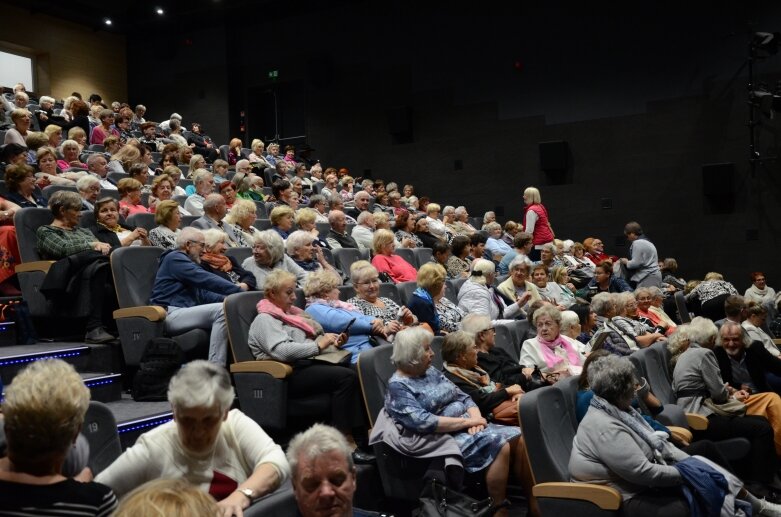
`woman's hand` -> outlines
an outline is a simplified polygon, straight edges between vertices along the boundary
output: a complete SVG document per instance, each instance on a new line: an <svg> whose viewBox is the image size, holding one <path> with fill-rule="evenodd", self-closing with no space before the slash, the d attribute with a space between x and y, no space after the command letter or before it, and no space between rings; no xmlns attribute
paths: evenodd
<svg viewBox="0 0 781 517"><path fill-rule="evenodd" d="M531 293L527 291L524 294L519 297L516 297L516 302L519 307L523 307L527 304L531 297Z"/></svg>
<svg viewBox="0 0 781 517"><path fill-rule="evenodd" d="M740 391L736 391L733 395L734 398L740 402L744 402L750 395L749 393L743 390L738 390Z"/></svg>
<svg viewBox="0 0 781 517"><path fill-rule="evenodd" d="M534 368L527 367L522 369L522 374L528 379L530 379L534 370Z"/></svg>
<svg viewBox="0 0 781 517"><path fill-rule="evenodd" d="M568 288L569 289L574 292L574 291L578 290L577 289L573 283L569 282L566 285Z"/></svg>
<svg viewBox="0 0 781 517"><path fill-rule="evenodd" d="M515 385L507 386L505 389L509 395L510 394L513 397L517 395L523 394L524 392L520 385L514 384Z"/></svg>
<svg viewBox="0 0 781 517"><path fill-rule="evenodd" d="M243 517L243 510L248 507L250 502L247 496L240 492L234 491L227 497L217 503L219 509L218 516L221 517Z"/></svg>
<svg viewBox="0 0 781 517"><path fill-rule="evenodd" d="M101 252L104 255L108 255L111 249L111 247L109 244L97 241L92 243L93 249L93 250Z"/></svg>
<svg viewBox="0 0 781 517"><path fill-rule="evenodd" d="M464 420L464 426L469 434L473 435L482 430L487 426L487 421L482 417L470 417L465 419Z"/></svg>
<svg viewBox="0 0 781 517"><path fill-rule="evenodd" d="M236 285L238 285L242 291L248 291L249 289L249 285L243 282Z"/></svg>
<svg viewBox="0 0 781 517"><path fill-rule="evenodd" d="M331 346L336 346L338 348L341 334L329 333L325 333L316 340L316 344L317 344L321 351Z"/></svg>
<svg viewBox="0 0 781 517"><path fill-rule="evenodd" d="M390 320L385 326L384 332L385 336L391 335L396 333L400 331L403 327L403 326L399 321L395 320Z"/></svg>
<svg viewBox="0 0 781 517"><path fill-rule="evenodd" d="M372 319L371 328L372 326L371 333L374 334L383 334L384 336L385 329L385 325L382 319L377 318L373 320Z"/></svg>
<svg viewBox="0 0 781 517"><path fill-rule="evenodd" d="M412 325L415 321L415 317L408 307L402 305L401 312L401 322L405 325Z"/></svg>

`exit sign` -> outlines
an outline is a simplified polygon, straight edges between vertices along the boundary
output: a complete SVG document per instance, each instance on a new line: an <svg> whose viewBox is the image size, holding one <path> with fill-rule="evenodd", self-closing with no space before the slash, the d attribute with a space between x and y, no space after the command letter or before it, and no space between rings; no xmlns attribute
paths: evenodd
<svg viewBox="0 0 781 517"><path fill-rule="evenodd" d="M278 70L273 70L268 72L268 78L274 79L278 78L279 73Z"/></svg>

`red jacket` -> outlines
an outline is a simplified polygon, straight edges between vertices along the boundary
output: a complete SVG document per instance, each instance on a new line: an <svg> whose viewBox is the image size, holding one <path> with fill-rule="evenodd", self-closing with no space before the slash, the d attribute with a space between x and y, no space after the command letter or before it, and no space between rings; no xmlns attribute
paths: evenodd
<svg viewBox="0 0 781 517"><path fill-rule="evenodd" d="M526 218L527 212L530 210L534 211L537 215L537 219L533 231L533 243L535 246L554 241L554 235L549 222L547 211L543 205L535 203L531 205L526 206L523 213L523 225L525 231Z"/></svg>

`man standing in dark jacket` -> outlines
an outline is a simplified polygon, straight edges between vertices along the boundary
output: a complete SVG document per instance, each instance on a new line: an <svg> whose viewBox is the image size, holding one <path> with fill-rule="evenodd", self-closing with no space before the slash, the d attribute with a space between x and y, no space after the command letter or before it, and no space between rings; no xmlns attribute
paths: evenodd
<svg viewBox="0 0 781 517"><path fill-rule="evenodd" d="M781 384L781 359L776 358L764 348L763 344L757 341L752 343L740 325L727 319L721 327L717 339L717 345L713 350L717 358L722 378L725 382L735 389L745 389L751 393L756 393L776 391Z"/></svg>
<svg viewBox="0 0 781 517"><path fill-rule="evenodd" d="M178 249L165 252L161 258L150 300L150 304L164 307L167 311L165 326L166 334L177 335L198 328L210 330L209 361L225 366L227 358L227 331L223 307L224 296L247 290L248 286L243 283L237 285L203 269L200 265L205 243L203 233L196 228L186 227L180 233L176 240Z"/></svg>

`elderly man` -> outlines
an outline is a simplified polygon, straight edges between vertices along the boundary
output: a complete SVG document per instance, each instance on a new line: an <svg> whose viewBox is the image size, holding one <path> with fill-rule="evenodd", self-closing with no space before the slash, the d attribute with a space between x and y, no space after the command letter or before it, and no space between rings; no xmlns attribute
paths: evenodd
<svg viewBox="0 0 781 517"><path fill-rule="evenodd" d="M246 159L242 159L236 162L236 173L242 173L247 174L252 173L252 167L250 161Z"/></svg>
<svg viewBox="0 0 781 517"><path fill-rule="evenodd" d="M453 211L454 221L447 227L456 235L462 235L470 237L478 230L468 223L469 215L467 209L463 206L459 206Z"/></svg>
<svg viewBox="0 0 781 517"><path fill-rule="evenodd" d="M172 113L168 120L165 120L159 124L160 129L165 133L167 134L170 130L170 122L172 119L176 119L181 123L183 119L181 115L177 113Z"/></svg>
<svg viewBox="0 0 781 517"><path fill-rule="evenodd" d="M160 141L156 135L156 124L153 122L144 122L138 126L142 132L142 136L139 140L139 142L148 148L150 152L156 152L160 150Z"/></svg>
<svg viewBox="0 0 781 517"><path fill-rule="evenodd" d="M326 239L331 248L331 249L348 248L358 248L359 246L355 240L351 236L346 234L346 221L345 214L338 210L331 210L328 215L329 223L331 227Z"/></svg>
<svg viewBox="0 0 781 517"><path fill-rule="evenodd" d="M750 393L756 393L774 391L778 392L781 387L781 360L766 350L762 343L758 341L752 342L739 323L727 320L720 328L717 338L716 346L713 350L718 362L723 380L736 390L744 390Z"/></svg>
<svg viewBox="0 0 781 517"><path fill-rule="evenodd" d="M287 451L287 457L291 470L291 480L300 515L304 517L368 517L370 514L353 507L353 498L356 488L356 471L350 449L343 435L334 428L321 424L317 424L292 438Z"/></svg>
<svg viewBox="0 0 781 517"><path fill-rule="evenodd" d="M238 232L233 226L222 221L227 213L227 208L225 198L219 194L214 193L206 196L203 205L204 215L191 223L193 227L204 230L211 229L218 229L227 235L226 244L230 247L237 247L239 242Z"/></svg>
<svg viewBox="0 0 781 517"><path fill-rule="evenodd" d="M190 196L185 203L185 208L190 214L200 216L204 215L203 205L206 197L214 191L214 181L212 173L204 169L198 169L193 175L193 181L196 193Z"/></svg>
<svg viewBox="0 0 781 517"><path fill-rule="evenodd" d="M99 153L92 153L87 160L87 166L90 174L98 179L100 188L107 190L117 190L117 185L107 177L108 170L107 161L104 155Z"/></svg>
<svg viewBox="0 0 781 517"><path fill-rule="evenodd" d="M328 200L329 208L329 213L336 210L344 213L345 212L344 203L343 199L338 195ZM345 214L345 218L346 224L351 225L357 225L356 219L346 214Z"/></svg>
<svg viewBox="0 0 781 517"><path fill-rule="evenodd" d="M247 284L241 283L237 285L203 269L200 265L201 256L204 252L205 240L202 232L196 228L184 227L176 238L177 249L167 251L162 254L149 304L163 306L167 311L165 322L165 330L167 335L178 335L197 328L211 330L208 360L224 366L227 358L227 332L222 299L231 294L248 290Z"/></svg>
<svg viewBox="0 0 781 517"><path fill-rule="evenodd" d="M635 287L660 287L662 280L661 272L658 263L658 255L655 246L644 236L642 228L639 223L633 221L626 224L624 229L624 233L627 239L631 244L629 250L630 259L624 258L621 259L622 269L626 269L628 278Z"/></svg>
<svg viewBox="0 0 781 517"><path fill-rule="evenodd" d="M351 237L357 244L360 249L373 249L373 245L372 243L376 226L376 222L372 214L368 210L360 213L357 219L358 225L352 229Z"/></svg>
<svg viewBox="0 0 781 517"><path fill-rule="evenodd" d="M361 212L368 211L369 209L369 204L371 200L371 195L364 191L360 191L355 194L354 199L354 208L348 208L345 212L345 214L357 219Z"/></svg>
<svg viewBox="0 0 781 517"><path fill-rule="evenodd" d="M137 127L144 123L147 121L143 118L146 112L146 106L140 104L135 107L134 114L131 120L131 122L134 128L139 128Z"/></svg>
<svg viewBox="0 0 781 517"><path fill-rule="evenodd" d="M513 250L505 254L497 266L497 274L504 275L509 273L509 264L518 256L522 256L527 258L534 245L532 234L525 232L518 232L513 239Z"/></svg>

